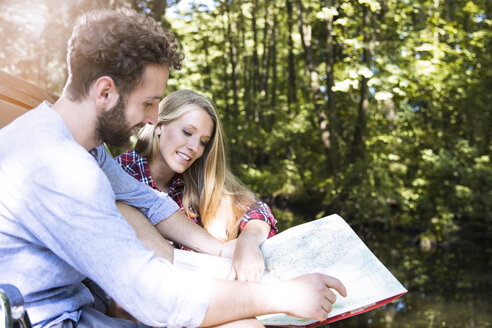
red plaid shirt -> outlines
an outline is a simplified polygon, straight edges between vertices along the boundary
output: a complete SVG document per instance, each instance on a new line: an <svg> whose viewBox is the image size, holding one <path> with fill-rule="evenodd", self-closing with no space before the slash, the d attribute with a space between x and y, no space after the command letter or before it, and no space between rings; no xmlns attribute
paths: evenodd
<svg viewBox="0 0 492 328"><path fill-rule="evenodd" d="M160 191L150 174L149 166L146 158L140 156L136 151L132 150L124 153L114 159L121 165L124 170L136 179L145 183L152 188ZM272 237L278 232L278 228L276 226L277 221L274 217L268 205L262 202L257 202L255 206L249 209L242 217L239 229L239 234L244 228L248 221L255 219L263 220L269 224L271 228L268 238ZM168 194L178 205L184 213L182 199L183 197L184 181L181 174L174 174ZM191 220L203 227L200 217L194 218L189 217Z"/></svg>

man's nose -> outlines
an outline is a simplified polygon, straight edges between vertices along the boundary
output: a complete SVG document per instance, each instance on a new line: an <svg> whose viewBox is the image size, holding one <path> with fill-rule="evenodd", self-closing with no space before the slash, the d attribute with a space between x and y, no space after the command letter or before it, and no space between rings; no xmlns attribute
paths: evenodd
<svg viewBox="0 0 492 328"><path fill-rule="evenodd" d="M144 123L154 125L157 123L158 119L158 106L156 106L151 108L144 114L146 114L144 118Z"/></svg>

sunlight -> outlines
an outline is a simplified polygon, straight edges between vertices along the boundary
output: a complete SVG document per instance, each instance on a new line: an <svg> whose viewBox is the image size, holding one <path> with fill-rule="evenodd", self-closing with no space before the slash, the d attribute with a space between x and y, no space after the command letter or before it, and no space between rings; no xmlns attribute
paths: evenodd
<svg viewBox="0 0 492 328"><path fill-rule="evenodd" d="M199 0L197 1L185 0L183 1L179 1L176 5L169 7L166 14L172 17L175 17L179 15L179 12L184 12L191 11L194 5L197 8L201 8L207 10L214 10L217 5L216 1L212 0Z"/></svg>
<svg viewBox="0 0 492 328"><path fill-rule="evenodd" d="M40 36L46 26L48 14L48 9L46 3L39 1L5 1L0 4L0 21L1 23L14 25L16 29L28 35L33 38L36 38Z"/></svg>

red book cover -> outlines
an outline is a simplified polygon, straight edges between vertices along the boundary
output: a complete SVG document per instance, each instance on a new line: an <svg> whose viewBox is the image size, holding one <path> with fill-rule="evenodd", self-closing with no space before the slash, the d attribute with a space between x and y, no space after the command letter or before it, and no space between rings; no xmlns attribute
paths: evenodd
<svg viewBox="0 0 492 328"><path fill-rule="evenodd" d="M276 327L287 327L306 328L310 328L317 327L351 317L360 314L364 313L382 306L387 304L400 297L406 293L402 293L397 295L377 302L361 308L331 317L323 321L318 321L308 325L301 326L285 325L280 325Z"/></svg>

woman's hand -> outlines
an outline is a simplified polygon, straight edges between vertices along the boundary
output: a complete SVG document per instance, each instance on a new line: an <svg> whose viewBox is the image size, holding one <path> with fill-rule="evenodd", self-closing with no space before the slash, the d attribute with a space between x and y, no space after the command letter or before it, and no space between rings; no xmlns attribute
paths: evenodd
<svg viewBox="0 0 492 328"><path fill-rule="evenodd" d="M221 253L219 250L219 256L224 257L231 259L233 258L234 253L237 242L237 238L226 242L223 242L222 244Z"/></svg>
<svg viewBox="0 0 492 328"><path fill-rule="evenodd" d="M263 256L260 250L259 245L267 238L270 231L270 227L266 222L259 220L250 220L247 224L237 239L236 244L232 258L231 270L228 276L229 279L236 279L243 281L258 281L261 279L265 266Z"/></svg>

